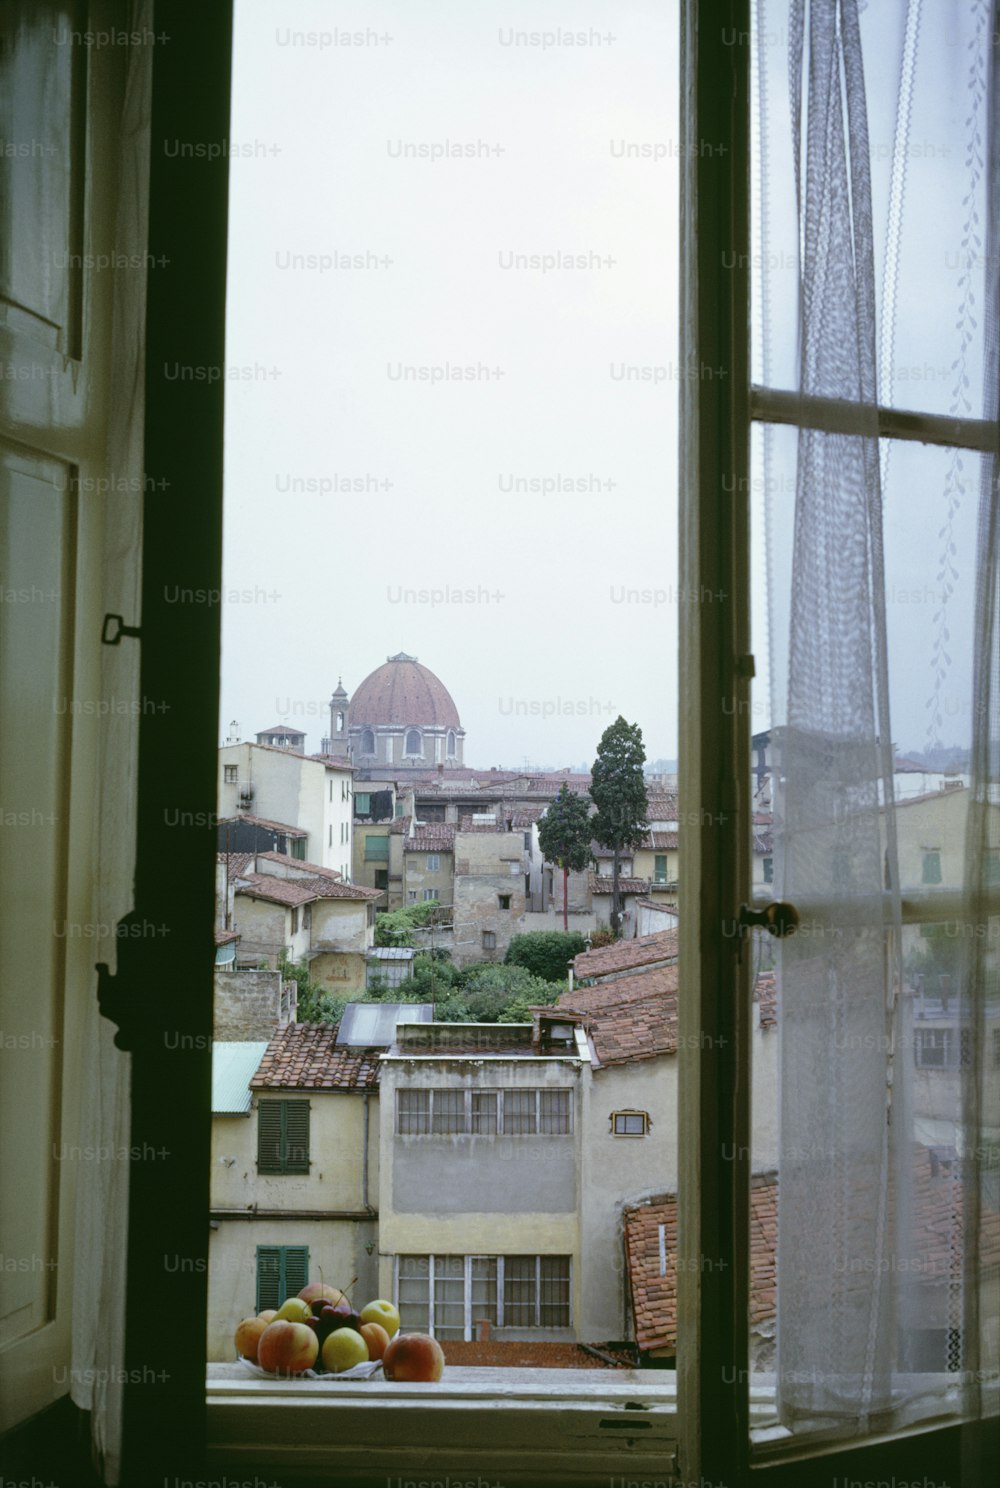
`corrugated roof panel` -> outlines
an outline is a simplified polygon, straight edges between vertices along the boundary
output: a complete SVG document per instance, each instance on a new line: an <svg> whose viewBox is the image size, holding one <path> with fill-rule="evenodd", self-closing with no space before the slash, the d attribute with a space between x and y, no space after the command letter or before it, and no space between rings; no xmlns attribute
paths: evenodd
<svg viewBox="0 0 1000 1488"><path fill-rule="evenodd" d="M401 1020L408 1022L429 1022L433 1020L433 1004L351 1002L344 1009L337 1036L336 1044L357 1047L389 1047L395 1040L396 1023Z"/></svg>
<svg viewBox="0 0 1000 1488"><path fill-rule="evenodd" d="M267 1041L215 1041L212 1047L212 1114L248 1114L251 1109L251 1094L248 1083L256 1072L268 1046Z"/></svg>

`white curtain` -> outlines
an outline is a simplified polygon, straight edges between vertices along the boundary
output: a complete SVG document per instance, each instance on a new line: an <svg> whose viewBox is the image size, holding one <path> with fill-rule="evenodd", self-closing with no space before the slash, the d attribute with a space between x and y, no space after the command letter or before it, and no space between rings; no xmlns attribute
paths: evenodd
<svg viewBox="0 0 1000 1488"><path fill-rule="evenodd" d="M982 1412L981 1380L996 1363L996 1281L987 1299L980 1259L997 1200L988 1165L996 1146L988 992L1000 955L985 889L998 828L997 474L993 455L879 439L879 405L996 424L996 242L988 252L997 206L991 115L997 8L987 0L924 9L918 0L759 0L755 8L754 381L828 404L793 414L797 432L768 427L755 436L766 494L772 747L775 759L775 895L800 905L803 930L781 945L777 1393L782 1424L859 1436L946 1409ZM967 746L954 786L968 793L965 864L940 888L954 891L938 931L953 941L951 1029L937 1087L916 1081L918 968L942 956L901 913L911 888L897 842L907 806L895 800L894 760L901 727L906 748ZM902 606L924 586L924 607Z"/></svg>
<svg viewBox="0 0 1000 1488"><path fill-rule="evenodd" d="M128 1205L128 1163L123 1161L92 1163L77 1195L71 1393L74 1403L91 1413L93 1459L104 1481L113 1486L120 1477ZM113 488L101 496L104 518L103 607L135 624L140 611L143 457L145 272L131 268L115 275L109 432L106 464ZM112 708L102 725L94 920L111 927L132 909L137 771L138 719ZM117 166L119 187L115 248L143 263L147 247L151 47L128 47ZM100 1016L95 988L79 1058L88 1072L81 1119L81 1145L122 1151L130 1145L130 1057L114 1045L115 1026ZM127 643L102 649L102 688L106 699L139 697L139 646ZM120 24L130 33L149 36L153 31L151 3L139 0ZM115 941L109 937L99 942L99 954L115 972Z"/></svg>

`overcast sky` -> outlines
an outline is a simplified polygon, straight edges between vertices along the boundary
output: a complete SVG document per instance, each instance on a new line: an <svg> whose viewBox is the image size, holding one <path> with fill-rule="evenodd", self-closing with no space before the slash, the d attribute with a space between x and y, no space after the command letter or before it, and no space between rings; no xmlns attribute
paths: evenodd
<svg viewBox="0 0 1000 1488"><path fill-rule="evenodd" d="M592 759L600 734L619 712L642 727L649 758L675 756L677 744L677 220L678 214L677 1L514 0L334 5L324 0L236 0L229 282L224 640L221 738L236 719L242 738L283 719L299 725L317 750L338 676L349 693L392 652L413 653L449 687L467 732L466 761L479 766L577 766ZM905 238L895 287L900 320L886 395L900 406L957 412L962 376L979 390L982 308L965 260L982 240L982 179L969 199L962 164L979 127L968 108L969 26L947 6L925 15L923 40L907 154ZM888 615L893 672L893 735L904 749L968 739L977 462L913 445L894 448L886 493ZM774 304L794 305L796 243L787 140L787 34L778 0L768 0L766 42L774 123L770 176ZM900 35L887 33L867 48L878 284L883 285ZM794 439L779 433L769 483L772 571L780 576L793 526ZM794 318L772 319L774 382L794 378ZM767 642L756 606L754 728L768 724ZM762 579L763 542L757 534L754 575ZM879 7L867 7L862 25L879 26ZM623 366L643 371L645 381L622 381Z"/></svg>
<svg viewBox="0 0 1000 1488"><path fill-rule="evenodd" d="M341 675L349 693L390 654L404 649L434 670L453 694L467 735L466 760L477 765L576 765L592 759L599 735L619 712L641 725L650 757L676 753L677 61L673 3L551 5L528 0L470 6L465 0L362 6L241 0L237 5L233 140L249 153L232 161L228 366L252 371L228 386L226 469L226 585L254 596L225 605L222 726L237 719L244 737L285 717L299 720L316 749L326 722L318 713ZM403 381L399 368L445 368L473 368L473 380ZM511 267L511 255L571 255L585 267ZM659 382L616 382L610 368L621 363L660 369ZM583 489L509 489L511 482L561 479ZM471 158L427 158L446 143L479 152ZM647 158L621 158L620 142L651 146ZM361 32L365 45L331 44L334 31ZM330 267L335 254L359 256L365 267ZM357 479L376 490L339 492L332 483ZM518 40L548 31L557 44ZM421 158L405 158L406 146L429 147Z"/></svg>

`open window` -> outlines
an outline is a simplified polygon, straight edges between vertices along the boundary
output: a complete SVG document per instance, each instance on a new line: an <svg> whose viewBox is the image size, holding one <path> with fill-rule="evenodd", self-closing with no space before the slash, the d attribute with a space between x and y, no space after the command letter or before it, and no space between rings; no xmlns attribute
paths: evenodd
<svg viewBox="0 0 1000 1488"><path fill-rule="evenodd" d="M61 227L70 245L84 222L95 246L114 223L173 271L149 271L144 462L90 422L142 384L142 362L111 358L114 325L136 328L97 277L86 288L97 362L79 358L79 284L53 304L48 282L4 283L8 312L0 331L9 365L44 369L4 381L5 498L31 562L52 537L62 608L35 627L4 627L14 659L50 681L68 675L102 699L122 691L156 701L139 719L139 805L130 811L131 745L96 741L86 715L16 756L3 805L58 817L54 852L11 880L83 924L127 925L98 981L91 935L39 970L28 938L7 940L29 975L15 983L50 1013L43 1080L15 1079L20 1111L40 1114L34 1141L85 1130L139 1156L94 1170L87 1231L74 1233L71 1170L21 1159L12 1179L41 1200L25 1222L58 1239L59 1284L43 1274L6 1314L18 1335L3 1353L20 1370L4 1423L22 1421L53 1398L53 1366L67 1367L72 1300L88 1326L73 1332L110 1392L73 1380L73 1400L92 1411L106 1469L123 1459L124 1483L190 1476L190 1465L302 1461L303 1424L327 1430L307 1462L320 1476L352 1447L302 1390L217 1393L206 1427L204 1330L208 1197L213 861L219 642L218 602L175 603L178 590L206 596L220 591L222 404L223 333L230 52L228 7L177 6L159 34L148 6L133 9L141 39L126 50L68 45L46 87L44 128L64 131ZM990 1389L973 1399L962 1430L924 1414L918 1437L894 1421L881 1441L792 1443L794 1462L750 1454L761 1398L749 1385L751 1127L749 1065L754 958L737 926L752 884L750 775L751 424L893 441L893 472L910 444L931 445L993 471L979 548L990 585L996 578L996 383L983 386L979 408L961 414L878 398L873 429L851 401L751 376L747 313L751 288L751 6L736 0L700 5L682 5L684 133L672 155L683 161L682 594L713 595L711 602L680 605L685 699L680 813L682 942L678 1384L623 1384L606 1410L546 1399L521 1414L550 1456L524 1455L507 1476L581 1479L600 1449L620 1465L623 1439L658 1444L665 1472L684 1481L829 1483L833 1476L954 1479L964 1454L966 1486L986 1480L980 1448ZM444 1327L506 1307L562 1319L569 1274L541 1275L538 1253L442 1257ZM110 24L112 6L22 6L4 65L20 83L8 92L29 126L43 32ZM967 45L953 48L957 120L995 106L995 6L961 7ZM959 1329L948 1316L914 1329L896 1361L921 1376L989 1313L989 1293L965 1284ZM471 1394L447 1421L407 1409L444 1453L459 1410L480 1442L478 1466L500 1442L496 1397ZM81 481L121 473L120 459L143 493L142 604L135 505L106 504L99 524ZM120 139L140 138L150 117L150 227L131 218L136 160L113 153ZM976 780L991 781L997 682L988 665L972 691L992 730L974 736ZM102 865L116 865L100 894L79 873L96 838L89 802L98 778L111 809L97 833ZM994 901L964 879L965 902L943 904L951 924L995 926ZM786 46L799 12L754 8L759 47ZM895 56L923 55L913 35L921 7L893 8ZM991 204L979 223L996 222L994 126L977 137ZM853 861L832 841L823 861L842 905ZM988 865L998 859L993 815L980 808L973 828ZM985 1045L982 1003L960 1010L957 1022L973 1027L973 1059ZM479 1133L511 1118L488 1101L467 1114ZM985 586L977 615L987 657L996 590ZM830 5L810 6L813 42L830 41ZM989 237L981 249L985 288L995 296L997 253ZM560 1111L536 1107L515 1116L559 1131ZM775 895L793 889L775 851ZM413 1440L398 1440L394 1466L413 1460ZM392 1395L379 1395L370 1416L393 1414ZM843 0L839 25L855 26L858 8ZM79 1077L85 1054L100 1112ZM827 77L859 60L848 45ZM902 907L912 924L929 918L926 906ZM164 1253L190 1259L191 1269L164 1267ZM181 379L162 372L181 365L206 375ZM949 1180L949 1164L939 1158L931 1179ZM419 1262L436 1260L432 1244L413 1250ZM130 853L136 827L139 847L133 886ZM30 1442L46 1446L46 1418ZM141 682L133 676L141 630Z"/></svg>

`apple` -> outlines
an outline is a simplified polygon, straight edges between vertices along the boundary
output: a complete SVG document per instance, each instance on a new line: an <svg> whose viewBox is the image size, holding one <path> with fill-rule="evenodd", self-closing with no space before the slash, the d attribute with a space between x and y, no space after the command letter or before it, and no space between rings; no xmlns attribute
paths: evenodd
<svg viewBox="0 0 1000 1488"><path fill-rule="evenodd" d="M297 1296L308 1303L321 1299L325 1302L336 1303L343 1297L343 1293L338 1289L328 1284L317 1282L311 1282L301 1289Z"/></svg>
<svg viewBox="0 0 1000 1488"><path fill-rule="evenodd" d="M279 1318L268 1324L259 1340L257 1361L261 1368L271 1373L298 1374L312 1367L316 1362L319 1352L319 1341L314 1331L301 1322L283 1320Z"/></svg>
<svg viewBox="0 0 1000 1488"><path fill-rule="evenodd" d="M278 1310L273 1321L280 1320L285 1321L304 1322L312 1315L309 1303L297 1297L293 1297L286 1300Z"/></svg>
<svg viewBox="0 0 1000 1488"><path fill-rule="evenodd" d="M380 1324L391 1338L398 1332L400 1324L400 1318L397 1308L390 1302L384 1299L377 1299L368 1303L361 1311L360 1315L363 1322Z"/></svg>
<svg viewBox="0 0 1000 1488"><path fill-rule="evenodd" d="M389 1336L385 1329L381 1324L374 1322L367 1322L362 1324L359 1331L361 1336L366 1342L370 1359L374 1360L381 1359L390 1341Z"/></svg>
<svg viewBox="0 0 1000 1488"><path fill-rule="evenodd" d="M426 1334L408 1333L399 1335L390 1341L383 1355L382 1362L384 1377L390 1380L410 1382L434 1382L441 1378L445 1362L444 1354L438 1341Z"/></svg>
<svg viewBox="0 0 1000 1488"><path fill-rule="evenodd" d="M322 1361L326 1369L334 1373L340 1373L369 1360L368 1345L363 1337L352 1328L340 1327L330 1333L322 1347Z"/></svg>
<svg viewBox="0 0 1000 1488"><path fill-rule="evenodd" d="M269 1326L270 1320L259 1316L244 1318L239 1324L235 1333L235 1345L239 1355L255 1363L258 1359L258 1346L260 1338L265 1329Z"/></svg>

